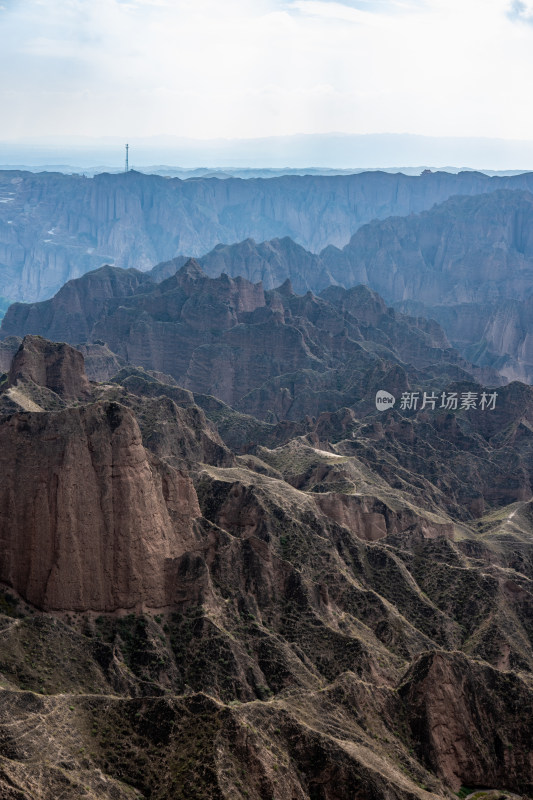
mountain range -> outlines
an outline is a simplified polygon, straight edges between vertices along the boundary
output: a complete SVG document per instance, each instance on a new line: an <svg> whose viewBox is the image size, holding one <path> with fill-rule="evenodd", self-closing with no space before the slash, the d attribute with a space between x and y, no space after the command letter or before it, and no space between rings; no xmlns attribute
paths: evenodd
<svg viewBox="0 0 533 800"><path fill-rule="evenodd" d="M261 283L254 284L241 277L231 278L226 274L210 279L192 258L172 276L156 284L149 274L107 266L67 283L53 299L34 304L13 304L3 320L0 332L3 338L36 334L74 344L103 343L124 362L169 374L185 388L211 395L259 418L294 419L347 405L374 402L373 387L391 370L395 387L406 388L410 380L418 380L416 370L427 368L440 388L444 380L486 380L495 386L502 382L497 373L489 368L476 368L458 355L437 323L405 315L387 307L379 296L363 285L347 290L335 286L323 291L321 296L295 294L289 281L267 293ZM96 371L91 376L100 380L109 377Z"/></svg>
<svg viewBox="0 0 533 800"><path fill-rule="evenodd" d="M51 296L67 281L105 263L145 270L177 255L202 256L221 243L230 244L249 238L259 241L287 237L316 254L329 245L342 248L362 225L377 219L420 212L455 195L475 195L501 189L529 191L533 185L533 174L491 178L476 172L422 174L417 177L380 172L330 176L285 176L267 179L205 178L182 180L132 172L117 175L101 174L89 179L81 175L0 171L0 294L12 300L40 300Z"/></svg>
<svg viewBox="0 0 533 800"><path fill-rule="evenodd" d="M332 284L349 288L360 283L368 285L401 311L436 320L441 324L448 338L465 359L483 367L492 367L505 379L533 382L533 319L530 288L533 277L533 200L530 192L501 190L468 197L453 197L427 211L405 217L393 217L363 225L342 250L330 245L316 255L287 237L258 243L249 238L233 245L218 245L197 261L209 276L242 276L271 290L288 279L296 292L312 291L318 293ZM56 318L51 327L42 318L41 306L24 308L15 304L4 319L2 335L36 333L77 343L87 339L94 318L75 330L72 320L64 331ZM160 281L173 275L188 260L183 256L160 264L134 280L135 284L142 280ZM84 301L68 299L71 289L64 288L52 306L70 307L69 316Z"/></svg>
<svg viewBox="0 0 533 800"><path fill-rule="evenodd" d="M529 175L494 180L480 174L401 176L378 173L336 177L174 180L132 173L94 177L2 173L0 182L0 272L20 296L48 298L10 304L0 326L0 785L1 799L172 800L531 800L533 796L533 386L533 204ZM99 265L106 251L116 263Z"/></svg>
<svg viewBox="0 0 533 800"><path fill-rule="evenodd" d="M530 751L533 716L531 677L533 666L531 512L532 389L516 382L500 390L505 396L493 411L367 412L344 408L295 421L266 422L246 416L214 398L180 388L172 378L136 367L124 367L111 381L89 382L81 353L70 346L27 335L22 342L4 341L13 353L0 385L0 539L0 628L5 645L0 652L0 790L3 797L21 800L60 793L94 800L161 799L340 799L441 800L482 787L501 787L498 797L529 797L533 791ZM363 308L373 339L389 316L388 330L415 323L389 312L365 289ZM201 283L200 298L213 297L214 285L189 264L175 283ZM228 283L240 303L251 299L243 282ZM342 292L344 306L357 304L357 293ZM325 312L316 298L303 297L319 316ZM230 447L247 426L246 447ZM420 362L418 378L436 379ZM287 295L292 315L302 299Z"/></svg>
<svg viewBox="0 0 533 800"><path fill-rule="evenodd" d="M453 197L425 212L373 222L360 228L343 249L327 246L319 255L307 251L287 237L257 244L251 239L232 245L219 245L198 261L209 275L243 275L270 288L289 278L297 291L320 291L331 284L349 287L361 283L369 286L398 308L405 312L438 320L453 343L465 357L477 364L494 366L506 378L533 382L533 315L531 311L533 272L533 196L528 192L502 190L471 197ZM180 261L157 266L151 273L156 279L173 271Z"/></svg>
<svg viewBox="0 0 533 800"><path fill-rule="evenodd" d="M489 444L480 448L476 423L494 417L528 427L530 421L521 418L519 383L502 388L503 379L494 369L472 365L453 350L438 323L389 309L379 296L363 285L348 290L331 286L319 295L296 295L288 282L270 292L242 278L209 278L192 259L169 278L155 284L148 274L106 266L67 284L53 299L32 305L13 304L3 322L2 331L6 363L12 356L24 335L34 334L79 345L91 380L107 381L123 367L150 369L192 392L206 412L214 415L220 433L233 450L248 450L259 436L272 445L278 425L295 435L304 435L323 414L336 414L344 407L347 426L376 413L376 392L387 391L399 400L407 393L437 397L452 391L459 397L470 391L478 397L490 387L499 394L502 409L467 415L468 426L462 430L457 453L449 451L455 428L434 429L434 418L411 439L407 432L389 450L390 465L379 468L407 484L414 496L432 495L434 505L460 516L490 507L496 497L500 503L527 498L531 489L528 436L524 439L514 431L502 440L482 427ZM440 489L437 494L419 476L413 485L410 476L422 441L435 456L434 475ZM471 464L464 465L465 451L471 451ZM368 454L370 468L375 468L374 455ZM431 406L420 417L425 421ZM509 462L513 445L517 450Z"/></svg>

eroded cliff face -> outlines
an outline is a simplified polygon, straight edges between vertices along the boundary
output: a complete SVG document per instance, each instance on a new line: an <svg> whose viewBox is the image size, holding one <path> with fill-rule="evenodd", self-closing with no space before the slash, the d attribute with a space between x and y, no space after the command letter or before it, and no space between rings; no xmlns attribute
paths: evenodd
<svg viewBox="0 0 533 800"><path fill-rule="evenodd" d="M219 244L211 251L197 259L207 275L215 277L224 272L232 276L240 275L255 283L261 281L265 289L274 289L290 279L292 285L299 294L309 290L313 291L328 285L332 282L318 255L307 250L288 237L256 243L252 238L232 245Z"/></svg>
<svg viewBox="0 0 533 800"><path fill-rule="evenodd" d="M336 177L290 176L263 181L215 180L179 181L135 174L98 176L90 180L72 176L1 173L0 188L6 202L0 204L0 244L5 275L0 278L0 292L14 299L33 300L51 296L61 285L108 261L120 267L145 269L180 252L201 256L201 267L214 278L222 272L234 277L240 275L270 291L289 277L297 292L319 292L334 283L348 288L362 282L378 292L390 303L417 304L421 316L435 315L466 359L476 355L478 365L499 368L506 379L532 379L530 313L520 304L528 294L533 272L531 230L531 175L495 179L469 172L456 175L436 173L418 178L377 173ZM56 340L67 339L75 344L89 340L101 303L136 292L141 284L167 277L185 261L183 256L160 264L143 277L137 271L121 278L109 268L109 283L120 284L106 288L103 295L94 294L91 314L69 282L52 309L48 307L44 331L41 308L15 308L3 326L3 334L42 333ZM89 281L82 290L89 295L95 287ZM501 301L508 303L502 319Z"/></svg>
<svg viewBox="0 0 533 800"><path fill-rule="evenodd" d="M90 387L84 368L84 359L82 354L68 344L51 342L39 336L26 336L20 345L13 358L7 377L9 386L14 387L28 382L36 386L46 388L58 395L62 400L69 401L88 399L90 395Z"/></svg>
<svg viewBox="0 0 533 800"><path fill-rule="evenodd" d="M458 653L437 652L422 656L410 670L399 692L409 707L409 723L414 737L420 742L419 750L427 764L437 772L453 790L458 791L465 781L474 786L533 786L533 761L530 745L533 726L533 708L522 683L513 673L502 673L481 662L473 662ZM507 722L511 718L514 722L514 741L521 740L524 744L516 749L507 738Z"/></svg>
<svg viewBox="0 0 533 800"><path fill-rule="evenodd" d="M376 220L359 228L344 249L329 245L316 255L286 236L257 244L252 238L233 245L219 245L198 260L200 267L217 280L221 272L241 281L238 293L243 296L249 281L269 292L289 279L295 292L320 292L331 301L339 301L337 285L347 289L357 284L369 285L390 303L417 318L433 318L442 324L448 340L479 367L499 370L504 379L531 379L532 367L529 291L533 270L533 243L529 233L533 216L533 205L530 191L500 190L474 196L455 196L421 214ZM250 306L235 304L235 314L227 316L227 308L236 298L216 287L217 302L186 290L190 302L182 308L166 302L161 291L154 293L154 282L166 278L162 285L168 293L175 270L183 269L184 257L160 264L147 274L108 267L65 285L50 304L13 305L7 313L1 328L3 336L36 333L77 344L98 336L106 340L111 336L101 317L114 317L115 340L130 334L134 322L131 318L132 301L122 306L120 299L142 294L152 294L151 302L136 304L160 324L154 335L151 320L135 320L134 337L147 339L142 346L130 343L131 356L137 363L154 367L162 348L153 342L169 332L174 337L171 350L184 347L178 331L163 329L162 323L175 320L178 310L186 326L201 331L205 313L209 313L211 329L226 330L245 310L257 309L257 301ZM217 370L217 364L192 366L192 381L203 371ZM358 303L356 317L363 320L362 303ZM236 400L226 392L224 399L230 403ZM410 343L401 357L411 354ZM420 328L429 333L428 321ZM198 344L210 343L200 336ZM404 341L400 335L394 344ZM349 304L342 307L351 313Z"/></svg>
<svg viewBox="0 0 533 800"><path fill-rule="evenodd" d="M485 353L476 356L479 362L483 360L488 364L496 365L502 375L506 376L510 380L521 380L528 383L533 383L533 295L517 302L510 301L493 308L484 329L481 340L485 346Z"/></svg>
<svg viewBox="0 0 533 800"><path fill-rule="evenodd" d="M330 242L317 254L287 236L264 241L249 239L233 244L219 244L211 251L197 257L202 268L210 277L217 277L223 272L234 277L239 275L253 282L261 281L267 291L289 279L296 293L310 291L318 293L332 284L348 288L361 284L368 285L390 303L413 301L427 307L438 305L454 306L463 303L488 304L496 300L522 299L524 291L528 292L532 273L533 243L530 233L533 210L531 191L494 190L495 185L485 185L485 193L472 196L453 196L420 213L408 213L384 218L377 213L371 222L357 227L347 244L341 249ZM159 265L150 274L165 276L182 265L177 261Z"/></svg>
<svg viewBox="0 0 533 800"><path fill-rule="evenodd" d="M173 600L167 582L169 563L194 545L193 520L200 514L193 486L186 476L150 456L142 446L141 433L133 415L121 405L100 403L81 409L67 409L57 413L16 414L2 421L0 428L0 461L3 478L0 495L2 556L0 578L39 608L106 611L166 606Z"/></svg>
<svg viewBox="0 0 533 800"><path fill-rule="evenodd" d="M412 299L429 305L486 302L497 299L520 298L530 285L532 271L533 241L531 237L531 221L533 217L533 197L530 192L499 191L473 197L453 197L428 211L408 217L395 217L366 225L356 232L347 246L340 252L331 247L321 254L333 277L345 286L360 282L368 284L390 302Z"/></svg>
<svg viewBox="0 0 533 800"><path fill-rule="evenodd" d="M10 171L0 172L0 261L0 294L15 300L31 301L48 298L66 282L106 263L144 270L179 254L202 256L220 243L240 242L250 237L259 242L289 235L296 243L316 253L328 245L343 246L361 225L377 219L423 211L453 195L471 195L503 188L531 190L531 175L489 178L479 173L435 173L418 177L376 172L344 176L286 176L264 180L252 180L204 178L185 181L135 173L98 175L91 179L81 176ZM253 270L274 276L277 268L264 270L264 255L253 263Z"/></svg>

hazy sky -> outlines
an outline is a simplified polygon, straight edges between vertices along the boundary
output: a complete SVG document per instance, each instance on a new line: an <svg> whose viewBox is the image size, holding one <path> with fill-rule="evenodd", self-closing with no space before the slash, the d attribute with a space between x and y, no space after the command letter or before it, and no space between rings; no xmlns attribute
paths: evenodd
<svg viewBox="0 0 533 800"><path fill-rule="evenodd" d="M0 139L43 135L146 136L161 134L207 138L264 136L335 131L356 133L401 132L441 136L479 136L533 139L533 105L530 100L533 74L533 0L305 0L0 0L0 98L2 113Z"/></svg>

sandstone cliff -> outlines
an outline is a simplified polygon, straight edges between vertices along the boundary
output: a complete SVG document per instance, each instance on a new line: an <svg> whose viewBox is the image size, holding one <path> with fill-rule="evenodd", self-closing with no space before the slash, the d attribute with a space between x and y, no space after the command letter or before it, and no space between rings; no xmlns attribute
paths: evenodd
<svg viewBox="0 0 533 800"><path fill-rule="evenodd" d="M490 364L496 367L501 374L512 380L520 380L533 384L533 294L521 301L508 301L492 309L484 328L480 339L484 348L483 352L479 352L480 348L470 347L474 354L478 363Z"/></svg>
<svg viewBox="0 0 533 800"><path fill-rule="evenodd" d="M25 336L13 358L8 375L8 383L10 387L15 387L19 384L30 383L50 390L66 401L88 399L90 395L89 382L85 373L83 355L68 344L51 342L39 336Z"/></svg>
<svg viewBox="0 0 533 800"><path fill-rule="evenodd" d="M214 249L197 257L202 269L213 278L223 272L234 277L240 275L254 282L262 281L264 289L272 289L289 279L298 294L310 290L316 293L334 283L348 288L360 283L368 285L391 303L412 300L426 306L492 302L496 299L521 299L524 290L529 290L533 249L530 232L533 203L530 191L508 190L490 191L496 187L485 185L485 193L471 197L455 196L425 211L384 219L378 213L370 224L359 226L342 250L330 243L318 253L306 249L288 236L258 243L250 238L235 244L217 244ZM158 281L182 267L183 260L177 259L156 266L149 274Z"/></svg>
<svg viewBox="0 0 533 800"><path fill-rule="evenodd" d="M3 478L0 494L2 554L0 580L22 594L39 608L105 611L167 606L172 602L172 591L168 584L168 568L172 561L194 546L193 520L200 514L192 484L186 476L151 457L142 446L140 430L132 414L120 405L106 403L52 413L14 415L0 423L0 459Z"/></svg>
<svg viewBox="0 0 533 800"><path fill-rule="evenodd" d="M480 365L496 366L506 378L533 381L532 357L530 349L532 315L528 304L533 274L533 241L530 234L533 218L533 201L530 192L500 191L473 197L454 197L422 214L376 221L360 228L342 250L329 246L317 256L284 240L259 244L247 242L229 247L221 246L199 260L210 276L222 269L231 275L260 276L268 289L288 277L298 291L319 291L331 283L349 287L359 283L366 284L406 312L436 319L442 324L448 336L464 355Z"/></svg>

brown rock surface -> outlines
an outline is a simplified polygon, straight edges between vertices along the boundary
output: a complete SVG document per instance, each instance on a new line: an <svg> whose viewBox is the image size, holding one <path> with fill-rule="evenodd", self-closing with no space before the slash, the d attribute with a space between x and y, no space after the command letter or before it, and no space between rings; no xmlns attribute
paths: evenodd
<svg viewBox="0 0 533 800"><path fill-rule="evenodd" d="M95 320L106 306L118 298L131 295L139 288L153 283L149 275L142 273L135 269L120 269L107 265L98 268L64 284L54 296L51 303L12 304L9 315L23 323L25 334L42 334L43 318L46 319L47 337L55 341L68 341L74 344L86 342Z"/></svg>
<svg viewBox="0 0 533 800"><path fill-rule="evenodd" d="M90 395L90 389L89 382L85 373L83 355L68 344L62 343L53 343L38 336L26 336L14 356L8 375L9 386L15 386L21 382L29 382L51 390L61 398L68 401L84 399L88 399Z"/></svg>
<svg viewBox="0 0 533 800"><path fill-rule="evenodd" d="M3 420L0 426L0 457L2 480L0 492L0 536L2 544L1 580L21 593L39 608L112 611L118 609L167 606L172 600L172 589L167 584L168 564L194 545L193 520L200 514L194 489L188 477L149 455L142 445L140 430L131 412L117 404L100 403L80 409L69 409L57 413L19 414Z"/></svg>
<svg viewBox="0 0 533 800"><path fill-rule="evenodd" d="M502 786L529 793L533 788L533 706L527 686L513 673L501 673L480 662L472 662L460 654L439 652L422 656L409 672L400 694L406 704L412 733L427 764L456 792L462 785L491 787ZM509 723L513 730L513 743L509 739Z"/></svg>
<svg viewBox="0 0 533 800"><path fill-rule="evenodd" d="M104 343L96 343L81 344L77 348L82 354L84 358L85 369L87 376L90 381L96 381L100 382L107 381L117 374L124 365L124 360L120 358L108 348Z"/></svg>
<svg viewBox="0 0 533 800"><path fill-rule="evenodd" d="M133 392L132 381L130 377L123 382L129 392L106 387L97 392L98 396L115 399L132 409L139 424L143 438L144 446L158 457L179 468L192 469L203 463L218 466L233 466L235 462L234 454L224 445L214 425L208 421L203 411L190 401L184 408L172 397L187 394L179 388L167 387L168 394L157 390L163 388L160 384L137 380ZM152 386L156 389L151 396L149 391Z"/></svg>
<svg viewBox="0 0 533 800"><path fill-rule="evenodd" d="M11 388L26 403L32 386L62 402L55 412L15 413L0 418L0 792L24 800L63 794L95 800L122 800L133 793L162 800L264 800L354 800L447 800L459 786L494 785L531 796L531 708L533 577L531 502L526 499L532 413L531 388L515 384L503 389L502 404L489 416L403 416L396 411L361 421L355 409L343 407L315 418L269 425L202 396L209 422L190 392L144 370L127 366L109 383L91 387L96 402L67 401L26 377ZM336 318L312 297L297 298L284 288L292 309L332 329ZM492 513L473 522L465 510L480 486L495 507ZM237 459L220 439L213 422L220 422L252 451ZM177 289L205 280L190 263ZM236 307L230 302L217 319L232 317ZM382 314L377 300L367 308L369 316ZM399 366L390 379L402 380ZM500 507L510 494L513 506Z"/></svg>
<svg viewBox="0 0 533 800"><path fill-rule="evenodd" d="M395 511L374 497L368 497L330 492L316 495L316 502L321 511L327 516L352 530L359 536L368 541L375 541L391 535L400 534L406 531L419 531L423 537L434 538L445 536L453 538L453 524L449 522L437 522L419 515L407 509Z"/></svg>

